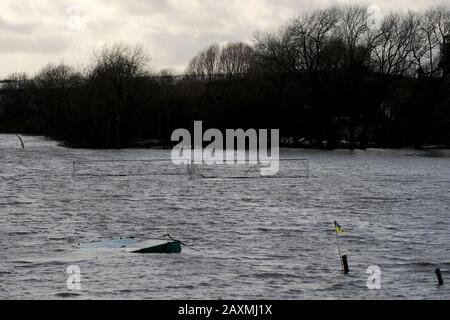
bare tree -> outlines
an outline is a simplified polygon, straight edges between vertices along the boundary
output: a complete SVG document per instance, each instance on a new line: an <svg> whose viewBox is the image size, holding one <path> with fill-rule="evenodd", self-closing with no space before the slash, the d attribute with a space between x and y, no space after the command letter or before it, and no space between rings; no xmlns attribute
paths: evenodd
<svg viewBox="0 0 450 320"><path fill-rule="evenodd" d="M398 13L391 13L384 18L379 29L372 53L372 62L375 68L375 71L381 74L389 74L402 75L410 71L414 63L413 54L417 46L416 40L418 35L420 24L420 16L411 12L406 15L402 15Z"/></svg>
<svg viewBox="0 0 450 320"><path fill-rule="evenodd" d="M230 78L245 74L249 71L253 63L254 53L252 48L247 44L240 42L236 43L228 43L222 47L217 44L213 44L206 49L202 51L190 61L185 72L186 76L193 76L203 78L212 79L223 76Z"/></svg>
<svg viewBox="0 0 450 320"><path fill-rule="evenodd" d="M443 7L438 7L429 9L422 15L420 23L420 29L416 37L417 46L414 47L413 53L414 61L419 71L419 75L427 77L433 77L440 74L442 67L441 60L443 59L441 54L444 46L446 36L450 35L450 9Z"/></svg>
<svg viewBox="0 0 450 320"><path fill-rule="evenodd" d="M104 46L101 51L94 54L94 67L92 71L92 75L95 76L103 74L107 74L116 78L141 77L146 76L150 74L150 59L142 46L138 45L133 47L129 46L124 43L117 43L110 46Z"/></svg>
<svg viewBox="0 0 450 320"><path fill-rule="evenodd" d="M218 63L220 52L220 47L218 44L214 44L210 46L209 46L207 50L203 53L204 58L203 59L203 63L206 75L210 79L214 77L218 70Z"/></svg>
<svg viewBox="0 0 450 320"><path fill-rule="evenodd" d="M49 64L40 71L33 79L33 86L35 89L35 102L39 110L39 114L41 119L49 129L50 136L61 137L67 129L67 122L72 109L77 102L73 91L82 84L83 79L80 73L72 67L64 64L55 65Z"/></svg>
<svg viewBox="0 0 450 320"><path fill-rule="evenodd" d="M80 83L81 79L81 74L72 67L65 64L61 64L57 65L50 64L45 67L36 75L34 79L34 83L38 88L43 89L61 89L70 88Z"/></svg>
<svg viewBox="0 0 450 320"><path fill-rule="evenodd" d="M6 77L3 84L1 88L3 93L2 97L1 102L4 107L9 118L23 118L28 110L29 106L29 93L27 90L29 87L29 79L27 73L13 73Z"/></svg>
<svg viewBox="0 0 450 320"><path fill-rule="evenodd" d="M187 68L185 72L187 76L206 77L212 79L218 71L218 64L220 52L220 46L217 44L212 44L206 49L201 52L190 61Z"/></svg>
<svg viewBox="0 0 450 320"><path fill-rule="evenodd" d="M27 73L12 73L6 77L6 80L3 88L6 90L13 89L23 89L27 86L26 85L29 80Z"/></svg>
<svg viewBox="0 0 450 320"><path fill-rule="evenodd" d="M197 55L189 61L188 66L185 71L186 76L191 76L199 78L203 78L205 75L202 62L201 57L200 55Z"/></svg>
<svg viewBox="0 0 450 320"><path fill-rule="evenodd" d="M346 45L345 56L347 66L350 71L363 67L365 63L369 61L371 52L377 39L377 36L374 30L369 27L369 23L370 15L366 6L362 5L353 5L351 6L347 6L340 9L341 15L338 29L339 35Z"/></svg>
<svg viewBox="0 0 450 320"><path fill-rule="evenodd" d="M313 73L319 71L320 69L324 51L328 44L334 40L336 35L335 31L339 21L339 10L335 8L331 8L326 10L315 11L294 19L283 28L276 34L257 34L256 39L258 52L266 59L275 62L283 71L296 74Z"/></svg>
<svg viewBox="0 0 450 320"><path fill-rule="evenodd" d="M236 43L230 43L224 46L221 50L219 58L218 68L218 72L224 75L229 78L241 76L245 74L249 71L252 66L253 54L253 49L247 44L240 42Z"/></svg>
<svg viewBox="0 0 450 320"><path fill-rule="evenodd" d="M129 46L123 43L118 43L110 46L106 46L98 53L94 54L94 64L90 73L89 82L92 92L90 99L94 100L93 104L97 106L101 111L109 115L107 120L115 124L110 128L107 126L102 126L94 127L94 131L98 129L101 133L92 133L92 135L98 135L102 137L98 139L105 139L107 144L116 147L121 147L122 143L132 138L134 134L134 127L129 125L129 119L135 118L137 110L142 103L146 96L144 86L150 74L150 59L144 50L142 46Z"/></svg>

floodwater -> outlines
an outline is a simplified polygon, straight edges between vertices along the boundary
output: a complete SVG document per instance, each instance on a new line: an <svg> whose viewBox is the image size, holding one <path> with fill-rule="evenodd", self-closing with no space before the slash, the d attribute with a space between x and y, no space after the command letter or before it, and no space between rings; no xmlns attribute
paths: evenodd
<svg viewBox="0 0 450 320"><path fill-rule="evenodd" d="M0 135L0 298L5 299L362 299L450 299L449 286L438 287L434 268L442 268L444 280L450 281L450 151L377 150L355 151L281 150L282 158L308 158L310 165L310 177L235 179L193 179L182 170L173 168L167 163L129 162L117 160L166 159L171 156L168 150L86 150L68 149L41 137L24 137L25 150L15 135ZM139 255L116 250L81 250L77 243L132 236L142 240L159 237L167 233L193 247L184 247L182 254L164 255ZM348 255L350 275L342 275L333 225L335 219L342 225L345 234L339 237L342 253ZM67 287L67 267L77 265L81 272L81 289L71 290ZM376 265L381 269L381 290L369 290L367 268ZM296 168L295 162L282 162L281 167ZM80 161L73 176L74 160ZM92 162L92 160L112 160L116 162Z"/></svg>

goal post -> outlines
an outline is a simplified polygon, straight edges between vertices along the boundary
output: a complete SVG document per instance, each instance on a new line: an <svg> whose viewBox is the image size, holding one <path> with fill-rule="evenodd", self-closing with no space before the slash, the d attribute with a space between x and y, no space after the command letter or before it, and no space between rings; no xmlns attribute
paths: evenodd
<svg viewBox="0 0 450 320"><path fill-rule="evenodd" d="M175 164L169 159L128 159L106 160L75 160L72 164L72 174L75 176L133 176L156 175L164 175L187 176L191 178L216 179L235 179L258 178L310 178L310 167L308 159L300 158L283 158L285 159L271 160L273 162L259 161L248 161L236 163L212 164L187 162L189 164ZM274 165L275 161L276 169L273 175L263 175L263 169Z"/></svg>

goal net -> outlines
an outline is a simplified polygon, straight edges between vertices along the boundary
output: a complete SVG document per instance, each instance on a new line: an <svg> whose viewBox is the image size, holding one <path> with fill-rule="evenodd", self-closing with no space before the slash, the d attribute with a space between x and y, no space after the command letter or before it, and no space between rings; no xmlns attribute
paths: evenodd
<svg viewBox="0 0 450 320"><path fill-rule="evenodd" d="M241 163L212 164L200 163L176 165L171 160L159 159L143 159L141 160L93 160L73 161L73 175L78 176L141 176L150 175L185 176L191 179L235 179L258 178L308 178L310 174L309 162L308 159L280 159L276 163L272 163L272 167L278 168L270 175L263 173L270 168L270 164L258 162L257 164L249 162Z"/></svg>

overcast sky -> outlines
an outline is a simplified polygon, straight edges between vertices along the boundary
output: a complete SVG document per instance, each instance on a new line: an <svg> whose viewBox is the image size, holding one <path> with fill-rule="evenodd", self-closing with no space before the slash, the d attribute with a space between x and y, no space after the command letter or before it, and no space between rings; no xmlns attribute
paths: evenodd
<svg viewBox="0 0 450 320"><path fill-rule="evenodd" d="M157 70L167 67L179 72L183 71L189 59L212 42L243 41L251 42L255 31L271 31L291 17L312 9L321 8L336 4L355 3L349 0L75 0L71 1L59 0L0 0L0 78L15 71L33 73L50 62L64 62L75 65L87 63L92 55L93 50L111 42L124 41L132 44L137 43L143 44L151 56L153 69ZM410 9L419 10L428 6L447 3L443 0L361 0L365 4L378 6L382 12L389 9Z"/></svg>

